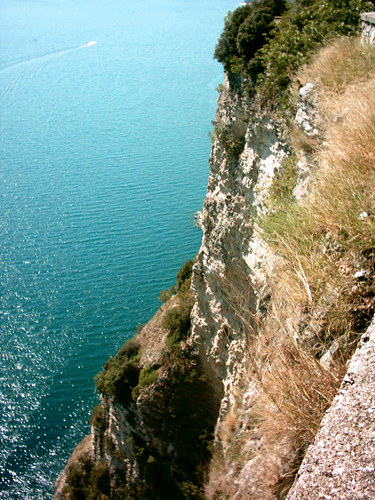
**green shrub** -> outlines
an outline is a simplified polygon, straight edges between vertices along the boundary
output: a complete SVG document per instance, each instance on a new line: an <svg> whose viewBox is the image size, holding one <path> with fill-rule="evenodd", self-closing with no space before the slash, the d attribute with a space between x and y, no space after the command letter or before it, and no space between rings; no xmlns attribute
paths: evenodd
<svg viewBox="0 0 375 500"><path fill-rule="evenodd" d="M197 485L190 481L186 481L182 483L182 489L187 498L191 499L202 500L204 499L204 495L201 487Z"/></svg>
<svg viewBox="0 0 375 500"><path fill-rule="evenodd" d="M110 490L110 473L108 467L103 463L100 462L94 466L91 472L89 481L90 483L88 498L94 499L99 498L103 499L107 497L110 498L111 491Z"/></svg>
<svg viewBox="0 0 375 500"><path fill-rule="evenodd" d="M242 152L244 148L245 142L245 138L243 137L234 138L232 132L227 128L223 128L215 127L215 135L228 153L235 156L239 156Z"/></svg>
<svg viewBox="0 0 375 500"><path fill-rule="evenodd" d="M101 393L105 393L113 395L119 403L126 404L131 398L131 389L138 384L139 372L139 362L140 356L138 343L134 339L130 339L121 347L117 354L106 363L103 370L96 375L95 380L98 389Z"/></svg>
<svg viewBox="0 0 375 500"><path fill-rule="evenodd" d="M90 425L92 425L98 429L102 431L104 431L106 428L105 416L103 407L99 404L94 407L92 414L89 421Z"/></svg>
<svg viewBox="0 0 375 500"><path fill-rule="evenodd" d="M152 384L156 381L158 377L158 373L156 369L151 366L145 366L141 371L139 375L139 381L137 386L133 388L132 393L133 400L137 398L139 394L141 389L148 386Z"/></svg>
<svg viewBox="0 0 375 500"><path fill-rule="evenodd" d="M266 97L274 99L284 93L291 81L292 77L303 63L308 62L314 53L331 39L338 36L358 34L360 25L360 13L373 8L373 2L362 0L327 0L323 2L319 0L294 0L289 5L288 10L284 13L278 26L270 34L268 43L264 45L257 55L262 66L266 68L261 90Z"/></svg>
<svg viewBox="0 0 375 500"><path fill-rule="evenodd" d="M190 326L190 317L191 309L190 304L182 304L175 307L166 313L163 319L162 324L163 327L169 330L170 334L174 336L175 341L179 342L185 337L189 330Z"/></svg>
<svg viewBox="0 0 375 500"><path fill-rule="evenodd" d="M176 289L174 285L170 285L172 286L168 289L170 290L161 290L160 294L158 298L160 302L165 303L171 298L171 296L175 294L176 293Z"/></svg>
<svg viewBox="0 0 375 500"><path fill-rule="evenodd" d="M188 260L188 261L184 263L180 270L178 272L176 277L177 283L177 290L179 291L182 285L190 279L192 275L192 268L194 263L192 260Z"/></svg>
<svg viewBox="0 0 375 500"><path fill-rule="evenodd" d="M255 82L263 98L279 103L279 98L283 95L283 103L287 104L287 89L293 76L302 64L309 61L314 53L334 37L359 33L361 12L373 10L375 1L359 0L294 0L287 3L282 0L258 0L248 5L242 6L227 15L223 32L218 41L214 56L224 67L229 76L234 75L242 77L249 82L251 88ZM274 17L281 15L281 21L275 26Z"/></svg>
<svg viewBox="0 0 375 500"><path fill-rule="evenodd" d="M185 339L190 328L190 316L194 301L191 289L191 285L192 269L194 262L189 259L181 268L176 276L179 301L179 305L175 306L166 313L163 318L162 323L162 327L170 331L166 342L166 346L168 349L172 349L180 344L181 340Z"/></svg>
<svg viewBox="0 0 375 500"><path fill-rule="evenodd" d="M139 385L140 387L144 387L150 385L156 381L158 377L158 373L156 369L151 366L146 366L148 367L143 368L140 374L139 379Z"/></svg>
<svg viewBox="0 0 375 500"><path fill-rule="evenodd" d="M66 494L68 498L75 500L94 500L99 498L103 500L109 500L111 492L110 489L110 476L108 466L101 462L95 463L86 457L82 457L77 463L70 464L67 468L67 473L66 486L64 489L64 494Z"/></svg>
<svg viewBox="0 0 375 500"><path fill-rule="evenodd" d="M159 300L163 303L167 302L171 297L173 295L177 292L179 296L184 295L190 288L191 283L192 269L194 262L193 260L189 260L185 262L178 272L176 277L177 287L177 291L175 286L172 284L168 291L164 290L160 291Z"/></svg>
<svg viewBox="0 0 375 500"><path fill-rule="evenodd" d="M286 3L285 0L257 0L248 5L242 6L229 13L225 21L224 31L220 37L215 50L214 56L219 62L223 63L225 70L229 73L240 75L245 74L251 76L253 80L263 69L261 60L255 57L259 49L264 45L268 34L274 26L274 17L280 15L285 8Z"/></svg>
<svg viewBox="0 0 375 500"><path fill-rule="evenodd" d="M139 345L137 341L133 338L127 340L120 348L118 352L115 357L118 358L125 358L132 361L137 362L137 358L138 359L140 355L139 350Z"/></svg>

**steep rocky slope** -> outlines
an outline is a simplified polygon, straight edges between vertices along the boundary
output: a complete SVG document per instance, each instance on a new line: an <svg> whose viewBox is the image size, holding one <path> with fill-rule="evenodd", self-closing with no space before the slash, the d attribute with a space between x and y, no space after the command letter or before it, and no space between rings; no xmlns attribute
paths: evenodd
<svg viewBox="0 0 375 500"><path fill-rule="evenodd" d="M374 312L374 221L373 217L374 149L372 90L375 84L374 61L370 62L367 49L343 39L325 50L299 76L300 87L296 96L296 113L291 126L283 128L269 111L262 109L261 119L257 118L257 107L251 109L244 147L234 168L227 164L223 170L213 167L205 207L209 230L205 232L193 282L199 298L193 311L195 340L214 371L223 382L224 390L208 484L205 490L206 498L284 498L292 484L302 458L338 388L358 339L370 323ZM236 219L228 210L234 192L245 197L237 228ZM214 141L212 158L220 158L220 167L229 159ZM227 185L234 186L238 183L227 198ZM372 375L367 372L369 387L373 382ZM230 231L231 235L224 245L220 244ZM296 492L294 498L310 498L301 494Z"/></svg>
<svg viewBox="0 0 375 500"><path fill-rule="evenodd" d="M212 143L208 188L201 219L203 234L202 245L194 263L191 281L194 301L180 282L179 290L105 368L99 380L101 403L93 414L91 435L75 451L56 484L56 498L283 498L291 486L301 460L337 390L357 341L370 324L374 308L373 197L370 187L374 180L374 136L366 122L373 123L374 59L364 52L362 73L344 76L338 88L321 81L320 60L301 79L293 113L289 111L289 124L256 96L249 98L244 82L233 77L225 80L219 100ZM340 146L337 159L331 146L342 140L355 144L365 135L368 140L355 161L363 173L364 180L347 188L343 178L353 179L352 172L335 166L351 164ZM340 44L324 54L326 69L338 64L340 79L345 72L349 47ZM181 333L171 327L171 311L192 301L191 324ZM354 229L340 212L343 204L353 213ZM355 192L360 199L352 210L347 193ZM340 214L338 224L332 215L331 209ZM293 498L306 498L296 489ZM357 44L349 50L362 54ZM320 201L335 200L329 207ZM337 106L329 106L333 96Z"/></svg>
<svg viewBox="0 0 375 500"><path fill-rule="evenodd" d="M201 358L210 379L220 387L224 394L221 404L221 414L226 412L236 385L241 383L244 375L242 362L247 348L248 328L244 326L242 315L248 315L251 328L255 326L257 313L261 310L263 302L267 300L267 274L271 271L273 259L260 238L253 222L263 205L275 171L280 168L287 149L276 117L255 107L249 109L248 100L242 100L239 94L231 90L228 80L226 80L219 100L210 163L211 169L202 217L203 240L194 269L192 285L196 296L196 301L192 314L192 344L198 347Z"/></svg>

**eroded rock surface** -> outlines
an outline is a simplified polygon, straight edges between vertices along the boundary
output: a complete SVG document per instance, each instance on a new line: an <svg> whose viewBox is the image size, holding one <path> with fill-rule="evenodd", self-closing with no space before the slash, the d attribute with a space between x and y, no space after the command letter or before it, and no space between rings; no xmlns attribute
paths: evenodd
<svg viewBox="0 0 375 500"><path fill-rule="evenodd" d="M342 383L340 390L323 420L319 431L313 443L309 448L298 474L296 481L288 496L288 500L302 500L329 499L351 500L358 499L369 500L375 498L375 317L371 326L362 338L361 342L348 367L348 371Z"/></svg>

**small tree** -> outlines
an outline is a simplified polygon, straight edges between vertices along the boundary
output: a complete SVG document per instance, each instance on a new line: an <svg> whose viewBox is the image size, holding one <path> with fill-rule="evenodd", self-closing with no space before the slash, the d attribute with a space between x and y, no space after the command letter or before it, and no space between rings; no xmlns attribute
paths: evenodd
<svg viewBox="0 0 375 500"><path fill-rule="evenodd" d="M160 302L164 303L168 301L171 297L173 295L176 293L176 289L174 285L170 285L172 286L168 289L170 290L161 290L160 294L158 298Z"/></svg>
<svg viewBox="0 0 375 500"><path fill-rule="evenodd" d="M263 70L263 66L259 58L255 57L258 51L265 43L268 35L275 25L274 18L282 13L285 9L286 4L285 0L257 0L251 4L240 7L233 12L228 14L226 19L223 33L220 37L213 56L224 65L224 69L230 73L240 75L245 74L251 76L254 81L257 75Z"/></svg>
<svg viewBox="0 0 375 500"><path fill-rule="evenodd" d="M185 282L191 278L192 273L193 261L191 260L187 260L189 261L185 262L177 274L176 278L177 284L177 289L180 290L180 289L184 282Z"/></svg>

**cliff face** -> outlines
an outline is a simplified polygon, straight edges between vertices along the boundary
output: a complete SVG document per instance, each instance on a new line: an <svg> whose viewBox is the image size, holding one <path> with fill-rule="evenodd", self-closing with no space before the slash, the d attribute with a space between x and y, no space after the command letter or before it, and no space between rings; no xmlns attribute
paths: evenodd
<svg viewBox="0 0 375 500"><path fill-rule="evenodd" d="M244 315L248 318L250 328L256 328L257 318L267 298L268 276L271 272L274 258L267 250L254 224L254 220L262 211L274 173L279 169L286 154L286 145L282 138L281 125L275 117L255 106L251 107L246 99L242 99L238 93L232 91L227 78L218 104L210 163L211 169L202 217L203 223L203 240L194 269L192 285L196 296L196 302L192 314L192 328L191 343L197 347L204 366L218 392L222 392L220 415L225 414L233 402L235 387L243 383L244 371L243 361L248 347L248 328L244 328Z"/></svg>
<svg viewBox="0 0 375 500"><path fill-rule="evenodd" d="M213 431L217 416L219 399L215 395L208 379L203 374L197 357L186 346L177 352L165 346L168 331L162 326L162 318L178 304L179 297L175 296L164 305L146 326L136 335L137 345L142 353L139 361L140 367L151 366L158 370L157 379L150 385L145 384L138 396L121 393L115 397L109 394L101 394L101 402L93 413L91 434L79 446L56 483L55 498L95 498L99 495L112 498L184 498L183 488L188 491L193 482L202 481L202 472L200 468L208 459L207 444ZM129 387L128 382L121 382L124 386Z"/></svg>
<svg viewBox="0 0 375 500"><path fill-rule="evenodd" d="M182 347L183 356L179 360L166 361L163 350L168 333L162 325L162 318L175 304L178 298L174 296L136 336L141 352L140 367L153 365L160 371L156 383L143 390L135 401L130 398L124 405L108 394L101 395L101 406L93 420L90 448L80 457L76 454L56 484L56 498L73 497L69 468L80 468L85 461L91 464L105 464L112 478L106 491L111 497L136 494L154 498L165 498L169 494L176 498L195 497L194 487L205 479L198 467L206 467L209 454L202 440L208 438L232 404L235 391L243 383L245 372L243 361L246 356L248 331L243 326L241 308L256 328L256 315L267 298L267 274L272 270L272 259L254 228L253 219L262 210L272 178L286 154L285 142L281 138L280 123L272 116L249 106L248 100L232 89L226 78L218 105L210 162L211 169L202 218L203 242L193 269L192 285L195 301L191 317L191 333ZM91 471L82 483L90 481Z"/></svg>
<svg viewBox="0 0 375 500"><path fill-rule="evenodd" d="M165 320L169 313L186 300L180 292L169 300L136 336L137 354L126 354L123 363L135 373L135 382L121 371L122 391L104 388L100 405L94 413L91 436L80 445L56 483L56 498L97 498L100 491L101 498L284 498L293 481L296 471L324 413L334 396L345 371L345 362L370 322L373 311L373 283L374 261L370 243L363 249L346 250L346 244L336 236L334 223L304 226L307 216L300 220L299 204L307 200L307 213L321 208L313 199L327 187L316 173L319 164L329 163L331 153L322 159L319 152L337 138L335 127L354 120L339 109L328 110L321 91L308 81L299 91L293 121L293 141L283 119L246 94L245 85L226 79L219 100L212 143L208 188L201 219L203 234L202 244L193 267L192 286L194 301L188 333L172 343L171 330ZM301 234L289 238L285 229L285 206L295 209L290 232L301 226ZM366 207L354 217L372 227L373 217ZM295 241L312 246L295 249ZM293 426L300 428L299 433L287 434ZM316 254L319 271L311 263Z"/></svg>

